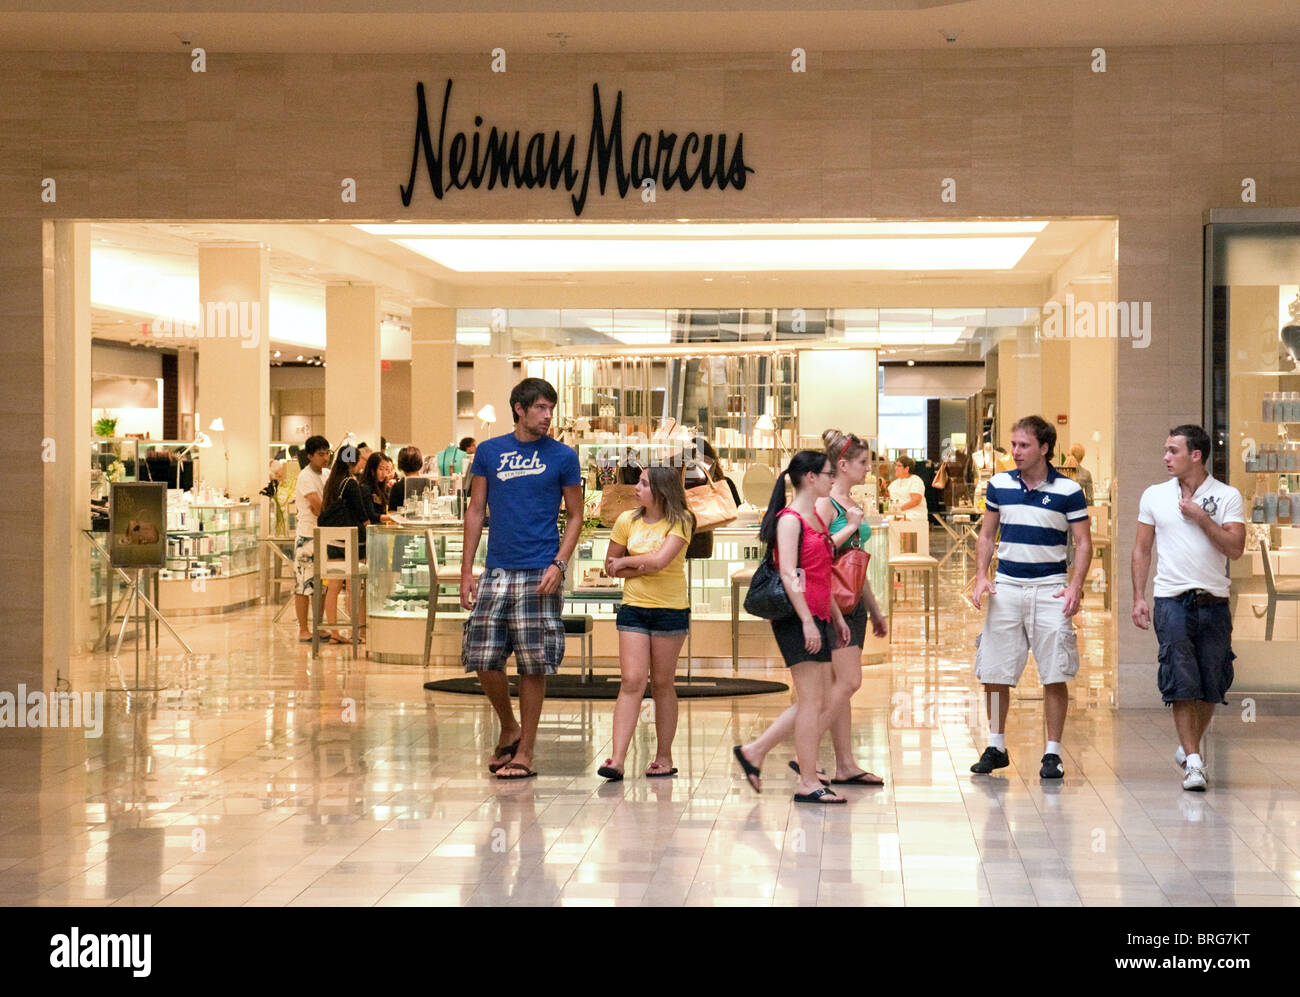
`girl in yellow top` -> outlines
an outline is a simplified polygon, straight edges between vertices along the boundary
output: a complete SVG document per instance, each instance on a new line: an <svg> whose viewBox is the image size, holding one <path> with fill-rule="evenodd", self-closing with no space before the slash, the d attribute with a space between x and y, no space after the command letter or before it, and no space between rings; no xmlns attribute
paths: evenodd
<svg viewBox="0 0 1300 997"><path fill-rule="evenodd" d="M615 622L619 635L621 685L614 712L613 753L598 770L598 774L611 781L622 780L625 761L649 676L655 709L657 748L655 759L645 774L649 778L674 776L671 750L677 724L678 708L674 684L677 659L689 629L689 599L685 571L685 551L694 530L694 517L688 508L679 470L668 466L643 469L635 493L641 508L621 514L613 525L605 565L606 575L625 579L622 603Z"/></svg>

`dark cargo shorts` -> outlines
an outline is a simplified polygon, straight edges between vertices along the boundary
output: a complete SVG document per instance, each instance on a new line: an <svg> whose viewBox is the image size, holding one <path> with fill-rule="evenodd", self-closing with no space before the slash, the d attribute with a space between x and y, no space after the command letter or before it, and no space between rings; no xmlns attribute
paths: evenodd
<svg viewBox="0 0 1300 997"><path fill-rule="evenodd" d="M1218 704L1227 703L1226 694L1234 679L1233 654L1230 644L1232 628L1230 608L1226 600L1198 606L1196 592L1187 592L1175 597L1157 597L1154 601L1154 624L1159 643L1158 685L1164 702L1198 700Z"/></svg>

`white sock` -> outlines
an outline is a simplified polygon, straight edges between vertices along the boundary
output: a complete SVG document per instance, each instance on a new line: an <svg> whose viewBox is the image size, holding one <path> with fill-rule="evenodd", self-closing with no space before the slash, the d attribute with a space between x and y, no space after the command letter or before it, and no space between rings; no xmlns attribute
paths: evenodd
<svg viewBox="0 0 1300 997"><path fill-rule="evenodd" d="M1059 742L1049 740L1046 745L1045 754L1054 754L1058 756L1062 755L1061 746Z"/></svg>
<svg viewBox="0 0 1300 997"><path fill-rule="evenodd" d="M989 745L999 750L1005 751L1005 733L991 733L989 737Z"/></svg>
<svg viewBox="0 0 1300 997"><path fill-rule="evenodd" d="M1194 767L1197 768L1204 769L1204 765L1200 753L1192 753L1187 755L1187 766L1189 769Z"/></svg>

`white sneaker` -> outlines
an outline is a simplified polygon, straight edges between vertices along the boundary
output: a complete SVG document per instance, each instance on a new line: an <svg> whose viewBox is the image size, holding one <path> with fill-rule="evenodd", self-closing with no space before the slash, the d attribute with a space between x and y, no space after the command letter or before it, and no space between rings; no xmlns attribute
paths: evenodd
<svg viewBox="0 0 1300 997"><path fill-rule="evenodd" d="M1207 786L1207 781L1204 769L1194 766L1187 768L1187 773L1183 782L1183 790L1204 792Z"/></svg>
<svg viewBox="0 0 1300 997"><path fill-rule="evenodd" d="M1176 749L1174 756L1176 763L1181 767L1186 767L1186 753L1180 743Z"/></svg>

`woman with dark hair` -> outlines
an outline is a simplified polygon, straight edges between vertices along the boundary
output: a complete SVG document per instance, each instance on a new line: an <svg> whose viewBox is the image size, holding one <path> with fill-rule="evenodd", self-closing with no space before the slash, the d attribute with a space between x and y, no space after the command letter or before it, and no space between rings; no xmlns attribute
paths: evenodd
<svg viewBox="0 0 1300 997"><path fill-rule="evenodd" d="M613 525L605 565L607 575L626 579L617 621L622 681L614 712L612 754L598 770L598 774L611 781L623 780L625 761L649 678L654 703L657 744L655 759L645 772L646 778L670 777L678 771L672 764L672 745L677 726L678 708L674 682L678 656L689 629L689 599L685 569L686 548L694 528L694 517L687 507L683 485L676 467L654 466L642 470L635 486L638 509L621 513Z"/></svg>
<svg viewBox="0 0 1300 997"><path fill-rule="evenodd" d="M367 499L361 485L354 476L360 462L357 448L349 445L339 448L324 487L320 516L346 520L342 525L356 527L358 531L358 560L364 562L366 555L366 526L372 522L377 524L383 521L371 501ZM324 599L325 620L331 625L337 625L337 606L339 595L346 583L342 581L327 581ZM364 631L364 596L358 599L358 619L353 622ZM337 513L330 517L330 510L341 503L347 512L340 518ZM331 630L331 643L348 643L336 631ZM343 550L337 546L327 549L327 557L341 556Z"/></svg>
<svg viewBox="0 0 1300 997"><path fill-rule="evenodd" d="M816 513L816 503L829 497L836 472L824 451L800 451L776 482L760 531L760 538L775 550L775 563L796 615L771 622L773 634L794 680L798 706L792 721L796 756L800 776L795 802L821 804L843 804L847 800L821 785L817 777L816 757L819 740L844 700L845 690L832 682L833 647L849 643L850 631L831 594L832 542L823 519ZM792 729L778 721L750 744L734 746L733 754L753 789L761 791L760 768L764 757ZM787 507L786 477L796 490Z"/></svg>
<svg viewBox="0 0 1300 997"><path fill-rule="evenodd" d="M373 451L367 460L360 479L364 496L368 497L381 521L387 521L386 513L389 507L389 494L394 474L393 462L381 451Z"/></svg>
<svg viewBox="0 0 1300 997"><path fill-rule="evenodd" d="M833 699L841 704L831 718L830 729L836 760L835 774L829 781L832 785L883 786L883 779L858 765L853 753L851 735L851 699L862 684L862 654L868 620L876 637L887 636L886 622L867 580L856 606L844 616L851 635L845 646L835 648L832 654ZM827 455L836 468L835 482L828 497L817 501L817 515L828 522L836 558L850 549L863 547L873 534L864 517L864 511L849 492L853 486L863 484L870 467L870 454L864 443L854 435L830 429L823 433ZM772 727L774 740L782 740L792 731L799 706L795 704L786 710ZM799 772L798 762L790 762L791 768Z"/></svg>
<svg viewBox="0 0 1300 997"><path fill-rule="evenodd" d="M403 507L405 500L405 482L407 478L419 475L423 464L423 458L419 448L412 446L402 447L397 456L396 468L403 476L393 484L389 492L388 503L388 511L398 511Z"/></svg>

